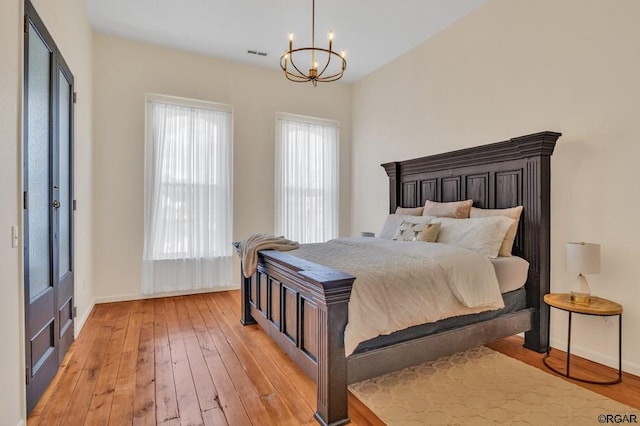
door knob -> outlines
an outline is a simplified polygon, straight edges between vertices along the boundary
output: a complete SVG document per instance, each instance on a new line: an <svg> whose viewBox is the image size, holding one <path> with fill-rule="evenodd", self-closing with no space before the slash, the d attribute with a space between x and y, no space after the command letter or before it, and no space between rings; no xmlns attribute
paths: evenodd
<svg viewBox="0 0 640 426"><path fill-rule="evenodd" d="M58 209L61 205L59 200L54 200L53 203L53 208L54 208Z"/></svg>

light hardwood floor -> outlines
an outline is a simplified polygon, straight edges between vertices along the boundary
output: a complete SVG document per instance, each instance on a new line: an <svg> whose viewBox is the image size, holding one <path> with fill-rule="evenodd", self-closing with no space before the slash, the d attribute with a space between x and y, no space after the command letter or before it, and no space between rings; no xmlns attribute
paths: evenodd
<svg viewBox="0 0 640 426"><path fill-rule="evenodd" d="M239 291L97 305L77 340L72 346L52 383L28 419L28 425L154 425L225 425L314 424L315 386L257 326L242 326L239 322ZM595 391L640 409L640 379L626 374L623 383L613 386L585 386ZM494 342L490 347L542 369L542 356L522 348L518 336ZM350 395L349 412L353 425L380 425L379 419L354 397ZM611 369L586 361L577 360L573 371L595 375L614 374ZM559 351L552 351L555 358L563 354Z"/></svg>

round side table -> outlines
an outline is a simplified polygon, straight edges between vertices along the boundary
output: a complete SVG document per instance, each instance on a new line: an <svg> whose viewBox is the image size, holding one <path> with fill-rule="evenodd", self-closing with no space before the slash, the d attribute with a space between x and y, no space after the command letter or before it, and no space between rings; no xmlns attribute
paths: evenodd
<svg viewBox="0 0 640 426"><path fill-rule="evenodd" d="M563 372L551 366L547 361L550 354L551 346L548 347L546 355L543 359L543 363L551 370L560 375L576 380L588 383L599 384L615 384L622 381L622 317L623 309L622 305L607 299L591 296L591 301L589 305L576 303L571 300L571 295L567 293L553 293L544 295L544 302L551 307L569 312L568 321L568 330L567 347L566 370ZM619 363L617 379L609 381L594 381L570 375L571 334L572 318L573 313L598 316L619 316L618 355L618 359ZM549 341L550 329L550 314L547 330L547 341Z"/></svg>

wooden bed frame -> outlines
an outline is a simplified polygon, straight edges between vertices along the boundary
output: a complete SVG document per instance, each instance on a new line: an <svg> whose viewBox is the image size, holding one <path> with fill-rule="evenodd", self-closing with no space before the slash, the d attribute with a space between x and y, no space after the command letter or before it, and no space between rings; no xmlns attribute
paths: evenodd
<svg viewBox="0 0 640 426"><path fill-rule="evenodd" d="M487 145L399 162L383 163L389 179L389 212L393 214L398 206L411 207L423 205L426 199L443 202L472 199L477 208L506 208L520 205L524 207L513 252L531 263L526 287L527 309L507 314L490 320L345 357L344 332L348 317L348 304L354 277L343 272L294 257L286 252L260 251L257 271L251 278L242 278L242 324L258 323L317 384L317 410L314 417L323 425L348 424L347 401L347 385L392 371L476 346L507 336L525 332L525 347L543 353L548 348L547 333L549 309L543 302L543 295L549 292L550 278L550 158L560 133L546 131Z"/></svg>

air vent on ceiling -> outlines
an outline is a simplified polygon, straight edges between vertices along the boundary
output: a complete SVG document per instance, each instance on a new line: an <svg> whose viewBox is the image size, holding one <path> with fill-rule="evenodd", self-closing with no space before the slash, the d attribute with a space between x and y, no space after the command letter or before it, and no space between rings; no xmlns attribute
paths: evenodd
<svg viewBox="0 0 640 426"><path fill-rule="evenodd" d="M267 54L268 53L259 51L253 50L247 50L247 53L250 54L260 56L267 56Z"/></svg>

